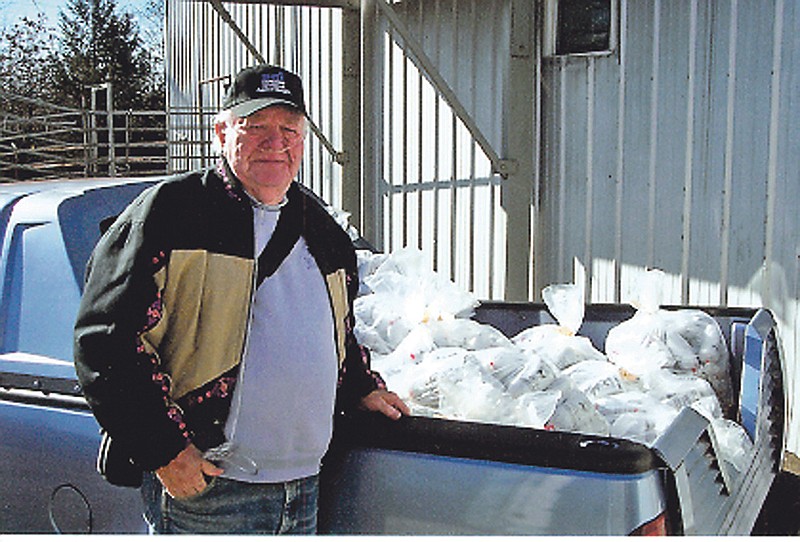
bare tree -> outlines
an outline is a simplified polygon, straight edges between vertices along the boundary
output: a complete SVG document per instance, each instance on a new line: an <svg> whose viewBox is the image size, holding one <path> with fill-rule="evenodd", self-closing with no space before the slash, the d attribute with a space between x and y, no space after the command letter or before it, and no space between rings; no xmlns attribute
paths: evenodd
<svg viewBox="0 0 800 542"><path fill-rule="evenodd" d="M7 93L19 95L38 100L53 100L57 95L53 87L52 69L55 61L55 31L47 25L45 15L41 13L35 18L23 17L11 26L0 31L0 88ZM17 101L14 106L5 105L2 109L28 116L32 114L33 102L28 102L26 106Z"/></svg>

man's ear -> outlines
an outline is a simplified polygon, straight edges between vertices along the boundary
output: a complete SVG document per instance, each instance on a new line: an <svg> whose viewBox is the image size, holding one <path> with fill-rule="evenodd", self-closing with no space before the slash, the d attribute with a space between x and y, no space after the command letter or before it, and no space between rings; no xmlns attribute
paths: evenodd
<svg viewBox="0 0 800 542"><path fill-rule="evenodd" d="M226 128L227 126L225 122L216 122L215 125L215 133L221 148L225 147L224 146L226 133Z"/></svg>

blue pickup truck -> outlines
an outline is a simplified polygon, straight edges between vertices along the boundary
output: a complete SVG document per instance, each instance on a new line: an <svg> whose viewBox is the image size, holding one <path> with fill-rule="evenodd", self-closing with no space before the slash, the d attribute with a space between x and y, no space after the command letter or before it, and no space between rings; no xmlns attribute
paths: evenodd
<svg viewBox="0 0 800 542"><path fill-rule="evenodd" d="M737 400L734 410L754 443L741 470L721 459L715 433L706 418L687 407L651 446L617 438L491 424L410 416L395 424L363 412L337 416L335 437L322 472L320 523L322 532L348 534L750 534L775 478L782 445L785 409L779 349L770 312L760 309L705 309L720 325L730 349L731 369ZM138 491L109 485L96 473L94 461L100 440L99 429L80 393L72 363L72 326L81 291L85 263L100 234L100 224L119 213L138 193L159 179L99 179L0 185L0 272L3 276L0 321L0 533L145 533ZM539 304L490 302L479 305L473 319L490 324L510 336L529 326L554 322L545 306ZM581 333L601 349L609 329L634 314L628 305L588 305Z"/></svg>

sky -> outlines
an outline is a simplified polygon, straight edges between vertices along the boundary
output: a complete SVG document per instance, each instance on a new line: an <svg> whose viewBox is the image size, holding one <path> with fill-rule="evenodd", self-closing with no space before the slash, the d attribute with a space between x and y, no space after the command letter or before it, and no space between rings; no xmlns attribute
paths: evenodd
<svg viewBox="0 0 800 542"><path fill-rule="evenodd" d="M0 0L0 28L11 26L23 16L33 17L39 12L44 12L51 26L56 26L58 21L58 15L59 11L66 8L67 4L66 0ZM146 0L117 0L118 8L120 12L128 11L135 15L139 8L145 5Z"/></svg>

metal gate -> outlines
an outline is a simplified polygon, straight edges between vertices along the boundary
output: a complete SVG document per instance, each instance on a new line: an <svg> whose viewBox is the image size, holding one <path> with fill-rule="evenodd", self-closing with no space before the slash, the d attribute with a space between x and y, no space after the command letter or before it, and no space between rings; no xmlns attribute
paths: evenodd
<svg viewBox="0 0 800 542"><path fill-rule="evenodd" d="M115 111L110 100L111 88L107 83L91 89L87 106L83 109L72 109L38 100L0 91L0 182L93 176L139 175L164 174L167 170L166 113L162 111Z"/></svg>

